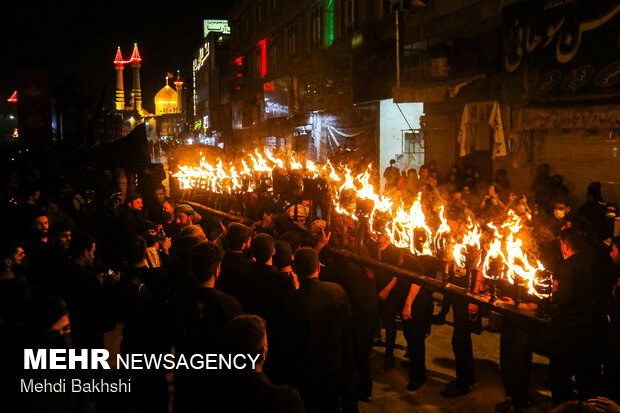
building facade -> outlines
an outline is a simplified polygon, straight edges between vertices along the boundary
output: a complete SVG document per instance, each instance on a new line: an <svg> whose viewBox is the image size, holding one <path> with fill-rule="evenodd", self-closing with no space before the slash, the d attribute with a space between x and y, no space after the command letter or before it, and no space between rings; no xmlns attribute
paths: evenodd
<svg viewBox="0 0 620 413"><path fill-rule="evenodd" d="M369 158L383 170L393 158L401 170L434 160L443 180L452 165L477 167L483 181L491 182L498 169L506 169L516 192L530 191L539 163L550 163L551 173L561 175L578 202L583 200L588 181L602 181L603 193L619 199L620 186L613 172L618 170L618 105L620 82L617 35L620 9L616 0L604 0L595 5L584 2L543 2L532 0L237 0L229 15L230 37L227 60L216 63L220 77L209 84L227 85L214 99L227 102L225 113L230 115L230 133L223 139L227 145L249 148L260 146L304 152L309 158L318 159L366 148ZM217 116L209 109L209 119Z"/></svg>
<svg viewBox="0 0 620 413"><path fill-rule="evenodd" d="M193 125L194 135L197 140L203 143L215 144L229 135L232 127L229 101L230 89L232 82L230 71L230 30L227 20L204 20L204 38L200 46L196 51L192 62L193 82L193 91L192 108L194 121Z"/></svg>
<svg viewBox="0 0 620 413"><path fill-rule="evenodd" d="M585 200L588 182L601 181L604 195L620 200L620 182L615 171L620 170L616 132L619 128L620 64L616 28L620 20L620 6L617 1L604 1L595 5L588 2L492 1L473 1L428 1L425 8L403 12L400 35L400 86L393 89L394 100L400 102L423 102L425 115L421 127L424 134L426 160L436 160L440 172L446 173L453 164L476 167L484 181L491 182L498 169L506 169L514 192L531 192L539 164L549 164L551 175L561 175L574 203L579 204Z"/></svg>

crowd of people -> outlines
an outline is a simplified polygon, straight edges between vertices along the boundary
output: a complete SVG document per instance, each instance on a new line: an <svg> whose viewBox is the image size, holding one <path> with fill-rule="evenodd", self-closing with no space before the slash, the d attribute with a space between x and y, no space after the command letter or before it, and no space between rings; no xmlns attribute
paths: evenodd
<svg viewBox="0 0 620 413"><path fill-rule="evenodd" d="M131 378L133 390L123 406L123 411L166 412L172 399L173 411L356 412L359 401L372 402L371 351L379 330L385 329L385 369L395 368L394 352L399 319L407 344L408 391L417 391L426 381L425 341L433 323L442 323L451 308L454 322L452 342L457 376L441 393L445 398L464 396L476 382L471 334L480 333L483 310L464 300L443 298L441 313L434 315L433 292L398 274L370 269L337 255L327 244L422 274L462 285L471 279L474 292L488 289L482 276L466 277L455 263L429 256L413 256L389 244L388 238L360 232L356 222L341 216L316 220L310 204L303 204L304 215L264 208L261 221L251 222L218 218L170 196L163 182L167 175L159 164L137 170L59 153L28 154L5 168L0 197L2 211L7 220L1 247L0 300L0 339L4 389L13 389L26 374L22 371L21 348L105 348L104 334L122 325L121 354L258 354L257 364L240 371L175 370L171 377L165 370L117 371L113 373ZM497 411L517 411L528 406L532 351L538 335L548 335L549 383L555 405L563 408L575 398L593 409L619 402L620 345L618 319L620 256L620 238L609 237L609 212L614 206L605 203L596 182L588 186L588 202L573 214L561 181L542 170L534 185L536 207L530 210L526 197L511 193L507 174L499 170L493 183L483 186L474 168L468 167L462 175L456 166L442 181L433 162L402 176L396 168L385 173L387 191L409 201L419 194L429 215L437 212L437 204L447 205L447 218L457 227L468 219L499 216L509 210L532 215L532 235L538 239L541 260L554 274L556 284L550 305L551 321L545 329L532 318L506 315L501 326L500 366L507 399L496 406ZM22 411L105 411L111 400L79 394L16 394ZM506 293L504 299L526 310L534 310L542 303L530 295ZM81 376L101 379L103 371L45 371L46 378Z"/></svg>
<svg viewBox="0 0 620 413"><path fill-rule="evenodd" d="M468 221L501 224L509 211L526 219L526 227L524 231L535 254L554 277L550 326L543 331L532 322L505 314L501 324L500 365L507 399L495 407L497 411L523 410L528 404L532 352L543 334L545 351L550 358L549 385L552 392L554 405L559 405L574 397L571 379L575 377L578 397L584 400L602 392L618 400L617 390L620 385L618 359L618 281L619 259L617 254L620 237L613 238L617 204L604 201L600 182L591 182L587 189L587 201L576 211L572 210L568 191L560 175L549 176L549 165L539 165L532 187L533 208L529 207L526 195L512 192L506 169L497 169L493 182L483 182L475 168L468 165L463 172L454 164L445 179L440 179L434 160L416 169L400 172L392 159L383 174L387 196L410 204L420 193L423 207L427 216L436 215L441 205L446 206L446 216L453 232L458 233ZM448 386L441 395L451 397L466 394L475 381L470 333L480 331L479 319L472 323L471 318L479 318L477 305L443 299L442 310L431 319L426 311L423 324L428 327L433 322L441 325L452 307L454 323L453 346L456 364L457 380ZM499 291L506 293L502 299L525 310L537 311L542 303L525 293L514 293L515 288L501 279ZM467 287L468 277L458 276L459 268L445 269L445 280ZM491 288L478 271L469 287L476 292ZM413 370L408 388L417 388L423 380L414 377ZM389 318L401 307L400 301L388 310ZM389 350L386 354L386 366L393 366ZM409 316L403 311L403 320ZM522 302L515 302L515 295Z"/></svg>

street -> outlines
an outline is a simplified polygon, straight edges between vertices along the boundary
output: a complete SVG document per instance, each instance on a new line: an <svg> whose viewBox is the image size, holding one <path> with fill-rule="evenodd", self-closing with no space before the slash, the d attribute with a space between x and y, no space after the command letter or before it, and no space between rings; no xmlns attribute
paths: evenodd
<svg viewBox="0 0 620 413"><path fill-rule="evenodd" d="M416 392L407 392L405 388L408 382L408 371L399 364L404 358L406 344L401 330L398 331L397 342L403 349L395 349L395 356L397 360L395 368L389 371L383 370L383 347L374 346L371 361L374 385L372 403L359 403L360 411L365 413L376 412L457 412L461 413L472 412L493 412L495 404L505 399L499 368L499 334L485 331L480 335L472 334L477 384L472 389L470 394L452 399L443 398L440 393L446 383L455 379L454 361L451 345L452 326L450 313L447 318L447 323L441 326L433 325L431 334L426 341L427 382ZM535 353L532 380L532 405L527 412L542 412L551 407L550 393L545 386L548 368L548 359ZM483 325L488 327L488 320L483 319ZM435 313L440 310L436 304Z"/></svg>

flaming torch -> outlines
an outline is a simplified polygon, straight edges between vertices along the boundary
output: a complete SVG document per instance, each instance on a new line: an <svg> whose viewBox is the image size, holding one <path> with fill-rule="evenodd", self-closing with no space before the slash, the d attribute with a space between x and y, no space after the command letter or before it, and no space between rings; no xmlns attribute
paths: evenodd
<svg viewBox="0 0 620 413"><path fill-rule="evenodd" d="M440 221L440 225L437 230L434 237L434 251L438 258L442 259L446 259L448 255L449 248L453 241L450 227L448 224L444 214L445 208L443 204L440 209L439 215Z"/></svg>
<svg viewBox="0 0 620 413"><path fill-rule="evenodd" d="M491 281L491 300L494 301L496 297L497 284L497 280L503 278L508 268L506 264L506 259L501 249L502 243L501 244L502 238L497 229L492 223L488 223L488 227L494 230L494 235L483 263L483 276Z"/></svg>
<svg viewBox="0 0 620 413"><path fill-rule="evenodd" d="M453 252L453 256L456 265L466 270L466 275L468 278L468 287L471 292L473 290L475 279L473 275L481 260L481 247L480 240L481 236L480 225L471 223L473 222L468 217L468 222L463 239L460 243L455 244Z"/></svg>

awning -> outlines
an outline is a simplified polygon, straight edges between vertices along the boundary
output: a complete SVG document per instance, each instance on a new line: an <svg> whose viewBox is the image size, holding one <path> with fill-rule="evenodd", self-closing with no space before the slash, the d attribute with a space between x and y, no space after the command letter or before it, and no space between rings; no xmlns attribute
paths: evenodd
<svg viewBox="0 0 620 413"><path fill-rule="evenodd" d="M441 102L449 98L456 97L462 88L477 80L486 78L486 74L480 74L478 75L465 77L448 81L429 83L423 85L408 87L393 87L392 92L394 103L420 102L429 103Z"/></svg>

